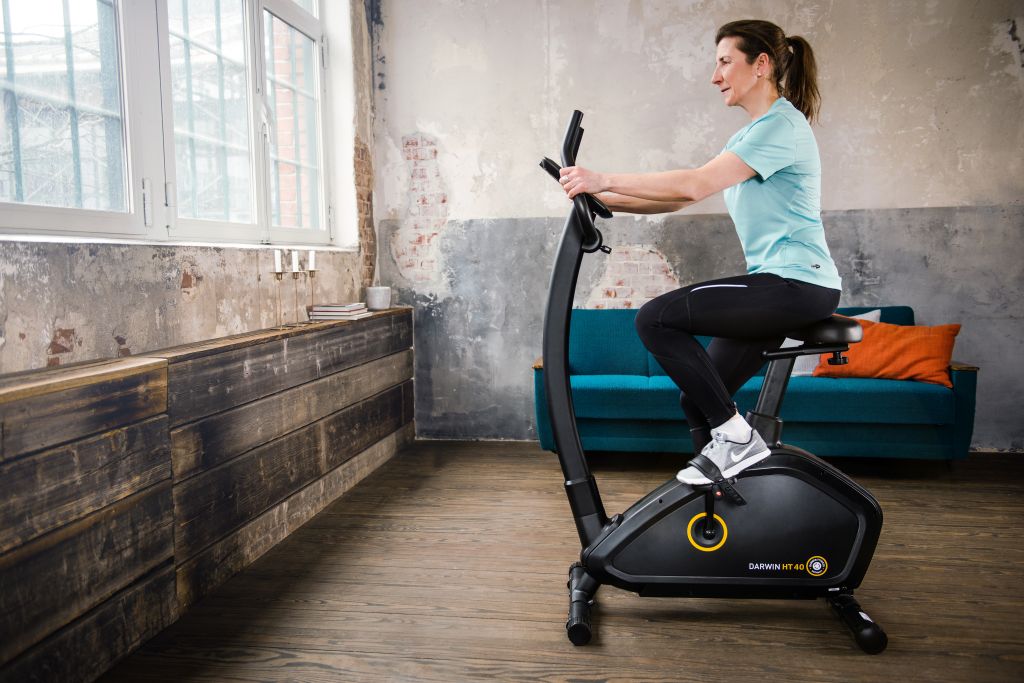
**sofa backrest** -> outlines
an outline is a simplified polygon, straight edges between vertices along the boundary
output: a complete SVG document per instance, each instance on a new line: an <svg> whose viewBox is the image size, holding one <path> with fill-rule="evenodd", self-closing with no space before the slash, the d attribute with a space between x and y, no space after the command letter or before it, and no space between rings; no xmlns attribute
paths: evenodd
<svg viewBox="0 0 1024 683"><path fill-rule="evenodd" d="M880 310L881 314L880 321L884 323L902 325L914 325L915 321L913 309L907 306L876 306L872 307L842 307L837 310L837 314L849 316L859 315L874 310Z"/></svg>
<svg viewBox="0 0 1024 683"><path fill-rule="evenodd" d="M573 309L570 322L569 356L570 374L583 375L647 375L648 353L636 333L634 323L636 309Z"/></svg>
<svg viewBox="0 0 1024 683"><path fill-rule="evenodd" d="M656 376L666 374L653 356L645 349L636 332L634 324L637 309L572 309L569 345L570 375L639 375ZM912 308L905 306L881 306L877 307L844 307L837 310L840 315L856 315L876 309L881 309L881 322L904 325L914 325L914 314ZM697 336L698 341L706 348L712 338ZM764 375L767 364L758 373Z"/></svg>

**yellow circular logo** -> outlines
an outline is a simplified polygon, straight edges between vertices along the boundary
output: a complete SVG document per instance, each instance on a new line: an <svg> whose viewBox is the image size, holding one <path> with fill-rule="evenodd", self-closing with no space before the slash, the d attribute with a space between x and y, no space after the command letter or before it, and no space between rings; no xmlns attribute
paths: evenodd
<svg viewBox="0 0 1024 683"><path fill-rule="evenodd" d="M820 556L813 556L806 561L806 569L809 574L816 577L824 575L828 569L828 564L824 557Z"/></svg>
<svg viewBox="0 0 1024 683"><path fill-rule="evenodd" d="M723 519L718 514L714 514L714 520L720 524L722 529L721 540L713 546L704 546L697 543L694 538L693 533L693 529L696 522L700 519L706 517L706 512L701 512L693 516L689 522L687 528L687 536L691 544L695 549L705 552L711 552L721 548L727 539L728 531L727 527Z"/></svg>

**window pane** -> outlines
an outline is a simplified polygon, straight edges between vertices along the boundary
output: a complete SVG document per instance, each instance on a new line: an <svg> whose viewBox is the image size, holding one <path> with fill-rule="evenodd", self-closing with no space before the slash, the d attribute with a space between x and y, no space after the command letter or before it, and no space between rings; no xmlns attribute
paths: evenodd
<svg viewBox="0 0 1024 683"><path fill-rule="evenodd" d="M249 120L250 103L248 90L243 0L170 0L168 8L171 59L178 211L180 217L253 223L251 170L252 166Z"/></svg>
<svg viewBox="0 0 1024 683"><path fill-rule="evenodd" d="M265 48L268 80L266 89L272 116L271 155L271 219L274 226L321 230L324 224L321 215L321 180L318 68L315 42L268 12L265 16Z"/></svg>
<svg viewBox="0 0 1024 683"><path fill-rule="evenodd" d="M0 51L2 55L0 82L3 112L0 121L0 201L63 207L126 211L126 167L116 20L113 0L0 0Z"/></svg>

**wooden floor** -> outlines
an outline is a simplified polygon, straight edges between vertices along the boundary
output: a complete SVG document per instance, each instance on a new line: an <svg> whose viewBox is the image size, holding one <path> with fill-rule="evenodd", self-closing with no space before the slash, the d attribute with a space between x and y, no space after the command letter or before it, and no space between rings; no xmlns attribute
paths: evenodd
<svg viewBox="0 0 1024 683"><path fill-rule="evenodd" d="M579 551L556 459L533 444L418 442L191 610L182 619L108 674L104 681L720 681L1023 681L1024 665L1024 456L983 454L957 464L841 460L836 463L875 493L887 518L875 557L858 597L866 611L887 630L891 644L882 656L863 655L822 602L644 599L607 587L598 594L595 641L576 649L565 638L566 570ZM676 459L598 456L593 464L609 513L620 511L674 471Z"/></svg>

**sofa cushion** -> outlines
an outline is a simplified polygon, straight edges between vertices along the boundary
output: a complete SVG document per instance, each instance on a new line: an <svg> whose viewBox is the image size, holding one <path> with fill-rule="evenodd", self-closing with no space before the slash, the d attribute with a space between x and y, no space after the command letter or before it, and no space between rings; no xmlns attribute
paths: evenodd
<svg viewBox="0 0 1024 683"><path fill-rule="evenodd" d="M954 422L955 415L953 390L938 385L903 380L857 378L797 377L790 380L781 413L783 420L788 418L805 422L841 422L909 424L949 424Z"/></svg>
<svg viewBox="0 0 1024 683"><path fill-rule="evenodd" d="M810 422L829 422L915 424L948 424L954 422L954 397L952 391L941 386L910 381L852 378L797 377L791 378L782 409L782 418ZM578 417L585 418L664 420L684 420L679 403L679 390L668 376L647 377L628 375L580 375L571 377L574 407ZM734 397L742 413L753 409L763 379L756 376L746 383Z"/></svg>
<svg viewBox="0 0 1024 683"><path fill-rule="evenodd" d="M668 377L663 377L674 390L674 398L667 396L668 386L661 390L651 390L650 384L651 378L639 375L574 375L570 377L573 399L573 408L578 418L656 419L680 419L681 413L678 402L679 391Z"/></svg>

